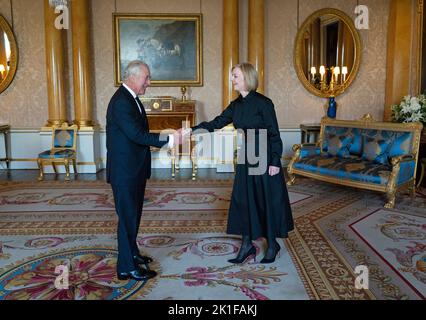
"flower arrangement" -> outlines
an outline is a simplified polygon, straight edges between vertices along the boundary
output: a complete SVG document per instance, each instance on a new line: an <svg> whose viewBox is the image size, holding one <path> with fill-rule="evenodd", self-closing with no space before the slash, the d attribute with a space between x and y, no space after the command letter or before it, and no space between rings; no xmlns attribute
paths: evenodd
<svg viewBox="0 0 426 320"><path fill-rule="evenodd" d="M421 94L414 97L409 95L405 96L402 100L399 105L392 105L392 117L394 121L401 122L421 122L426 123L426 94Z"/></svg>

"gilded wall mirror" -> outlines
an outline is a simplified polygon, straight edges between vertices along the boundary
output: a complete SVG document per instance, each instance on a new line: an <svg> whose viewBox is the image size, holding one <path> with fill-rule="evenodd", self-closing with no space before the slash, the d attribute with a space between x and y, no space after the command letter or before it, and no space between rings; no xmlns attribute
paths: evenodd
<svg viewBox="0 0 426 320"><path fill-rule="evenodd" d="M297 75L300 80L306 89L313 94L320 97L334 97L342 93L348 88L355 78L359 68L361 56L361 42L359 34L355 27L351 18L343 12L339 10L330 8L326 8L315 12L307 18L298 31L295 44L294 53L294 62Z"/></svg>
<svg viewBox="0 0 426 320"><path fill-rule="evenodd" d="M18 60L18 53L17 44L11 28L5 18L0 14L0 93L7 89L10 84L15 76Z"/></svg>

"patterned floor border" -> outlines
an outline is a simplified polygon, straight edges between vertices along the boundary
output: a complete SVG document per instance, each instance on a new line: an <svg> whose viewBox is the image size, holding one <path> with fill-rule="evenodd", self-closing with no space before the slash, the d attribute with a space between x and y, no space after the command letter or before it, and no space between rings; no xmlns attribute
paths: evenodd
<svg viewBox="0 0 426 320"><path fill-rule="evenodd" d="M351 267L328 240L317 225L316 221L354 202L358 201L361 197L356 194L349 194L333 202L329 203L325 206L320 207L308 214L295 219L295 223L296 227L294 232L290 233L287 242L289 250L300 271L301 277L305 279L313 294L315 299L327 300L342 299L359 299L366 300L375 299L374 295L368 290L359 290L355 288L355 281L356 275Z"/></svg>
<svg viewBox="0 0 426 320"><path fill-rule="evenodd" d="M111 188L110 184L102 180L90 181L85 181L73 180L68 182L60 181L0 181L0 191L13 189L16 188L53 188L57 187L64 188L73 188L77 187L82 188L87 188L100 187ZM212 187L219 186L233 186L233 180L225 179L221 180L211 179L206 180L148 180L147 185L148 189L150 186L157 187L168 187L191 186L203 186L208 185Z"/></svg>

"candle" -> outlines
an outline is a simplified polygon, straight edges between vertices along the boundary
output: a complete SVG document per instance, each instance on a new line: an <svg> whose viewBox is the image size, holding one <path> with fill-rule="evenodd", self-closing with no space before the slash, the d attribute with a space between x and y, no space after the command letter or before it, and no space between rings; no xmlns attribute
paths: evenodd
<svg viewBox="0 0 426 320"><path fill-rule="evenodd" d="M345 82L346 78L346 74L348 73L348 69L347 66L343 66L342 68L343 82Z"/></svg>
<svg viewBox="0 0 426 320"><path fill-rule="evenodd" d="M325 68L322 64L320 67L320 71L319 71L321 75L321 82L323 80L325 72Z"/></svg>
<svg viewBox="0 0 426 320"><path fill-rule="evenodd" d="M340 67L338 66L336 66L333 71L335 78L336 83L338 83L338 76L340 73Z"/></svg>
<svg viewBox="0 0 426 320"><path fill-rule="evenodd" d="M311 81L314 82L315 78L316 71L316 67L311 67L311 72L310 70L311 74Z"/></svg>

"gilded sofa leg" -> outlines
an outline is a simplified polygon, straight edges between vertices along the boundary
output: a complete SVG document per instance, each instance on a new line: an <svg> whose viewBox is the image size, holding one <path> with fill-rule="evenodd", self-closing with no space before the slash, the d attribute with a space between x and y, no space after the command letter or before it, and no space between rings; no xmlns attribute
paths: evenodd
<svg viewBox="0 0 426 320"><path fill-rule="evenodd" d="M41 181L42 181L44 177L43 170L43 164L41 159L38 159L37 161L39 169L39 175L38 180Z"/></svg>
<svg viewBox="0 0 426 320"><path fill-rule="evenodd" d="M288 165L287 170L288 175L289 177L289 181L287 181L287 185L289 185L290 186L295 184L295 176L293 172L293 166L295 162L299 159L301 150L301 145L299 144L295 144L293 147L294 154Z"/></svg>
<svg viewBox="0 0 426 320"><path fill-rule="evenodd" d="M392 166L392 171L390 175L388 183L386 187L386 193L388 201L384 206L386 208L394 208L395 204L396 195L397 189L397 179L400 169L400 165L401 157L394 157L396 158L392 158L391 162Z"/></svg>
<svg viewBox="0 0 426 320"><path fill-rule="evenodd" d="M383 206L386 208L393 209L395 205L396 193L396 191L391 191L393 192L387 192L386 197L387 195L388 202Z"/></svg>
<svg viewBox="0 0 426 320"><path fill-rule="evenodd" d="M290 168L288 167L287 169L289 180L287 181L287 185L290 186L294 185L295 184L295 180L296 176L292 173L291 172Z"/></svg>

